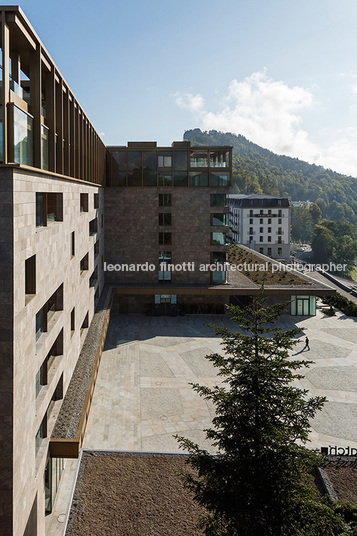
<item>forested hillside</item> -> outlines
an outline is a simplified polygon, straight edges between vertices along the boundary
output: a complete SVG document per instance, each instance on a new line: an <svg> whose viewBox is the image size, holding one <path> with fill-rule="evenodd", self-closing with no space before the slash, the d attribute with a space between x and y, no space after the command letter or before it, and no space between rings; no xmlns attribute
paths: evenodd
<svg viewBox="0 0 357 536"><path fill-rule="evenodd" d="M286 196L291 200L309 200L316 203L321 209L323 217L330 220L345 220L357 226L357 178L343 175L322 167L309 164L296 158L278 155L249 141L244 136L214 131L203 132L199 129L185 131L184 139L189 140L196 145L233 145L233 193L264 193L274 195Z"/></svg>

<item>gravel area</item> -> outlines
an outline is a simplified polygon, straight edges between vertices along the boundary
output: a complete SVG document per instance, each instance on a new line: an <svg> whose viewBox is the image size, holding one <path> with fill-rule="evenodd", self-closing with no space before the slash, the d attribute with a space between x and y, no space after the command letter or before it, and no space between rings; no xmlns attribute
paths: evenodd
<svg viewBox="0 0 357 536"><path fill-rule="evenodd" d="M343 502L349 502L354 505L357 505L357 459L353 457L350 459L346 458L332 461L328 461L324 467L325 472L330 480L339 500Z"/></svg>
<svg viewBox="0 0 357 536"><path fill-rule="evenodd" d="M82 413L84 403L87 393L102 333L103 327L109 306L112 289L111 287L104 287L101 297L91 323L67 391L51 437L57 439L75 439Z"/></svg>
<svg viewBox="0 0 357 536"><path fill-rule="evenodd" d="M185 489L176 471L189 469L185 462L186 456L179 455L92 451L84 451L81 461L65 536L197 536L201 534L196 525L198 516L203 513L203 509L194 502L189 492Z"/></svg>

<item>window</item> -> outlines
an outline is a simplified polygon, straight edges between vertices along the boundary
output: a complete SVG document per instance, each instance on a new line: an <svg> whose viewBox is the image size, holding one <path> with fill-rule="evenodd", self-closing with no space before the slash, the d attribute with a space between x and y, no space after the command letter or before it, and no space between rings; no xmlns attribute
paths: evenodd
<svg viewBox="0 0 357 536"><path fill-rule="evenodd" d="M279 217L278 222L279 225L282 224L282 218L280 218Z"/></svg>
<svg viewBox="0 0 357 536"><path fill-rule="evenodd" d="M174 187L187 187L188 185L188 174L186 173L175 172L174 175Z"/></svg>
<svg viewBox="0 0 357 536"><path fill-rule="evenodd" d="M215 187L220 186L229 186L229 178L228 174L219 174L219 175L212 172L211 171L210 178L210 185Z"/></svg>
<svg viewBox="0 0 357 536"><path fill-rule="evenodd" d="M89 326L89 313L87 310L87 312L82 323L81 328L81 335L83 334L84 330L88 328Z"/></svg>
<svg viewBox="0 0 357 536"><path fill-rule="evenodd" d="M214 264L220 264L224 265L224 264L226 261L226 252L212 252L211 255L211 263Z"/></svg>
<svg viewBox="0 0 357 536"><path fill-rule="evenodd" d="M43 386L49 384L48 374L55 361L56 357L63 355L63 328L52 346L40 368L36 375L36 398L40 391Z"/></svg>
<svg viewBox="0 0 357 536"><path fill-rule="evenodd" d="M162 245L171 245L171 233L161 232L159 234L159 244Z"/></svg>
<svg viewBox="0 0 357 536"><path fill-rule="evenodd" d="M81 259L80 264L80 271L82 272L88 270L88 253Z"/></svg>
<svg viewBox="0 0 357 536"><path fill-rule="evenodd" d="M143 174L143 186L146 187L156 187L157 185L157 172L155 171L144 171Z"/></svg>
<svg viewBox="0 0 357 536"><path fill-rule="evenodd" d="M49 299L44 306L40 309L36 315L36 342L43 333L48 331L48 324L51 319L57 310L58 311L63 310L63 283Z"/></svg>
<svg viewBox="0 0 357 536"><path fill-rule="evenodd" d="M89 235L91 236L97 233L97 226L98 228L97 222L97 218L95 218L89 222Z"/></svg>
<svg viewBox="0 0 357 536"><path fill-rule="evenodd" d="M271 225L272 219L270 218L268 218L268 225Z"/></svg>
<svg viewBox="0 0 357 536"><path fill-rule="evenodd" d="M268 210L268 215L271 215L271 209Z"/></svg>
<svg viewBox="0 0 357 536"><path fill-rule="evenodd" d="M208 155L207 151L192 150L191 152L190 150L190 167L193 168L197 168L208 167Z"/></svg>
<svg viewBox="0 0 357 536"><path fill-rule="evenodd" d="M88 194L86 193L81 193L80 196L80 212L88 212Z"/></svg>
<svg viewBox="0 0 357 536"><path fill-rule="evenodd" d="M96 266L90 277L89 282L89 286L94 288L98 280L98 271Z"/></svg>
<svg viewBox="0 0 357 536"><path fill-rule="evenodd" d="M99 208L99 194L96 194L95 192L94 197L94 208L97 209Z"/></svg>
<svg viewBox="0 0 357 536"><path fill-rule="evenodd" d="M224 206L226 206L226 194L219 194L215 193L217 194L211 194L210 201L210 203L211 207Z"/></svg>
<svg viewBox="0 0 357 536"><path fill-rule="evenodd" d="M226 233L220 232L215 232L211 233L211 244L214 245L225 245L226 241Z"/></svg>
<svg viewBox="0 0 357 536"><path fill-rule="evenodd" d="M260 236L260 242L263 242L263 236Z"/></svg>
<svg viewBox="0 0 357 536"><path fill-rule="evenodd" d="M75 255L75 232L74 230L71 234L71 256L74 257Z"/></svg>
<svg viewBox="0 0 357 536"><path fill-rule="evenodd" d="M249 234L252 235L253 235L253 227L250 227L249 230Z"/></svg>
<svg viewBox="0 0 357 536"><path fill-rule="evenodd" d="M210 167L215 167L213 168L222 167L229 167L230 154L229 152L217 150L218 151L211 151L209 157L210 155Z"/></svg>
<svg viewBox="0 0 357 536"><path fill-rule="evenodd" d="M190 185L193 187L207 187L208 185L208 173L191 173L189 174L190 178Z"/></svg>
<svg viewBox="0 0 357 536"><path fill-rule="evenodd" d="M74 306L71 312L70 323L71 321L71 333L72 331L71 335L72 333L72 336L75 330L75 308Z"/></svg>
<svg viewBox="0 0 357 536"><path fill-rule="evenodd" d="M260 210L259 213L261 215L265 212L262 210Z"/></svg>
<svg viewBox="0 0 357 536"><path fill-rule="evenodd" d="M172 204L172 195L170 194L159 194L159 206L171 206Z"/></svg>
<svg viewBox="0 0 357 536"><path fill-rule="evenodd" d="M28 295L32 295L36 294L36 255L33 255L33 256L25 260L25 294Z"/></svg>
<svg viewBox="0 0 357 536"><path fill-rule="evenodd" d="M253 223L253 218L251 218L249 223L250 223L251 226Z"/></svg>
<svg viewBox="0 0 357 536"><path fill-rule="evenodd" d="M271 233L271 227L268 227L268 233Z"/></svg>
<svg viewBox="0 0 357 536"><path fill-rule="evenodd" d="M268 236L268 242L271 242L271 236Z"/></svg>
<svg viewBox="0 0 357 536"><path fill-rule="evenodd" d="M263 224L263 218L260 218L260 224Z"/></svg>
<svg viewBox="0 0 357 536"><path fill-rule="evenodd" d="M253 210L250 210L250 217L254 216L253 215Z"/></svg>
<svg viewBox="0 0 357 536"><path fill-rule="evenodd" d="M280 246L278 249L278 256L281 256L282 254L282 249Z"/></svg>
<svg viewBox="0 0 357 536"><path fill-rule="evenodd" d="M282 211L280 208L278 211L278 217L281 217L282 215Z"/></svg>
<svg viewBox="0 0 357 536"><path fill-rule="evenodd" d="M281 235L282 233L282 229L280 226L278 229L278 234Z"/></svg>
<svg viewBox="0 0 357 536"><path fill-rule="evenodd" d="M187 171L188 165L188 155L187 151L174 151L174 169L178 171L180 170L183 171Z"/></svg>
<svg viewBox="0 0 357 536"><path fill-rule="evenodd" d="M267 252L268 250L268 256L271 256L272 252L271 246L270 248L269 246Z"/></svg>
<svg viewBox="0 0 357 536"><path fill-rule="evenodd" d="M219 226L226 225L226 214L224 213L215 213L211 214L211 225L214 226Z"/></svg>
<svg viewBox="0 0 357 536"><path fill-rule="evenodd" d="M158 186L164 187L168 187L172 186L172 174L165 173L161 172L159 172L158 179Z"/></svg>
<svg viewBox="0 0 357 536"><path fill-rule="evenodd" d="M260 246L259 251L262 255L264 253L264 249L265 248L261 247Z"/></svg>
<svg viewBox="0 0 357 536"><path fill-rule="evenodd" d="M161 168L171 168L172 166L172 153L170 152L163 152L158 154L158 167Z"/></svg>
<svg viewBox="0 0 357 536"><path fill-rule="evenodd" d="M36 227L42 227L47 225L56 221L63 221L63 193L36 193Z"/></svg>
<svg viewBox="0 0 357 536"><path fill-rule="evenodd" d="M100 244L99 240L97 240L94 245L94 258L96 258L99 254Z"/></svg>
<svg viewBox="0 0 357 536"><path fill-rule="evenodd" d="M167 251L163 252L159 252L159 266L160 268L158 276L159 278L159 282L166 281L166 282L170 282L172 277L172 273L171 270L165 269L169 267L167 265L172 263L172 261L171 252L165 252Z"/></svg>
<svg viewBox="0 0 357 536"><path fill-rule="evenodd" d="M259 232L262 233L263 233L263 227L260 227L260 228Z"/></svg>
<svg viewBox="0 0 357 536"><path fill-rule="evenodd" d="M171 213L159 213L159 224L160 226L164 226L167 225L167 226L171 225L172 221L172 217Z"/></svg>
<svg viewBox="0 0 357 536"><path fill-rule="evenodd" d="M282 237L280 236L278 236L278 244L281 244L282 242Z"/></svg>
<svg viewBox="0 0 357 536"><path fill-rule="evenodd" d="M42 421L38 430L35 437L35 452L37 456L37 454L42 443L42 441L47 435L47 413L42 420Z"/></svg>

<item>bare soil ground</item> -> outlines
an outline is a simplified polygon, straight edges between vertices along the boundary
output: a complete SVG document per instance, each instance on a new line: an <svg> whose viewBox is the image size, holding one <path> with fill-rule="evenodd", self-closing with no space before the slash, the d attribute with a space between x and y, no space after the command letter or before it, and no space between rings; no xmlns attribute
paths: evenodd
<svg viewBox="0 0 357 536"><path fill-rule="evenodd" d="M78 502L69 524L66 535L81 536L194 536L202 534L197 528L196 519L204 511L195 504L189 492L185 490L176 472L182 470L187 471L188 467L185 463L185 457L161 455L149 456L122 455L116 456L95 455L87 458L81 479Z"/></svg>
<svg viewBox="0 0 357 536"><path fill-rule="evenodd" d="M349 502L354 505L357 505L357 461L350 461L346 460L338 463L328 463L324 468L340 501L345 502Z"/></svg>

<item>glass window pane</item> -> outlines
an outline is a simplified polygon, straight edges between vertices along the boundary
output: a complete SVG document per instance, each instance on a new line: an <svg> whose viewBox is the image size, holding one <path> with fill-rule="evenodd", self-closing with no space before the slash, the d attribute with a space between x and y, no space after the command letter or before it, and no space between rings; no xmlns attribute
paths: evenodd
<svg viewBox="0 0 357 536"><path fill-rule="evenodd" d="M212 216L212 225L215 226L226 225L226 214L224 213L214 213L210 216Z"/></svg>
<svg viewBox="0 0 357 536"><path fill-rule="evenodd" d="M159 194L159 206L171 206L172 202L172 198L171 194Z"/></svg>
<svg viewBox="0 0 357 536"><path fill-rule="evenodd" d="M123 170L124 171L126 170L127 160L127 155L126 151L110 151L111 156L112 155L119 170Z"/></svg>
<svg viewBox="0 0 357 536"><path fill-rule="evenodd" d="M211 173L210 180L210 185L213 186L228 186L229 184L229 178L228 174L219 174Z"/></svg>
<svg viewBox="0 0 357 536"><path fill-rule="evenodd" d="M208 155L207 151L199 151L195 150L197 151L191 151L190 154L190 166L191 168L198 167L208 167Z"/></svg>
<svg viewBox="0 0 357 536"><path fill-rule="evenodd" d="M33 119L24 112L15 106L13 107L14 125L14 162L31 166L33 165Z"/></svg>
<svg viewBox="0 0 357 536"><path fill-rule="evenodd" d="M156 187L157 185L157 173L155 172L148 171L144 171L143 176L143 186L148 187Z"/></svg>
<svg viewBox="0 0 357 536"><path fill-rule="evenodd" d="M177 187L187 187L188 185L188 177L187 173L176 173L175 171L174 176L174 186Z"/></svg>
<svg viewBox="0 0 357 536"><path fill-rule="evenodd" d="M0 104L0 161L2 164L3 160L3 126L2 111L2 107Z"/></svg>
<svg viewBox="0 0 357 536"><path fill-rule="evenodd" d="M226 253L224 252L212 252L212 262L213 264L217 263L224 264L226 261Z"/></svg>
<svg viewBox="0 0 357 536"><path fill-rule="evenodd" d="M121 172L117 171L111 174L111 180L110 185L116 187L121 187L126 186L126 179L127 175L126 172Z"/></svg>
<svg viewBox="0 0 357 536"><path fill-rule="evenodd" d="M142 155L143 159L143 169L147 171L156 171L157 169L157 153L153 151L143 151Z"/></svg>
<svg viewBox="0 0 357 536"><path fill-rule="evenodd" d="M172 167L172 152L165 151L167 152L160 152L158 156L158 167L161 168L165 168Z"/></svg>
<svg viewBox="0 0 357 536"><path fill-rule="evenodd" d="M211 194L211 206L226 206L226 194Z"/></svg>
<svg viewBox="0 0 357 536"><path fill-rule="evenodd" d="M211 243L214 245L225 245L226 241L226 234L224 233L218 232L214 232L212 233L211 234Z"/></svg>
<svg viewBox="0 0 357 536"><path fill-rule="evenodd" d="M207 187L208 185L208 174L206 173L190 173L190 182L191 186L196 187Z"/></svg>
<svg viewBox="0 0 357 536"><path fill-rule="evenodd" d="M226 282L226 271L212 271L212 282L217 284L221 284Z"/></svg>
<svg viewBox="0 0 357 536"><path fill-rule="evenodd" d="M42 169L47 170L49 169L48 165L49 161L49 149L48 134L48 130L45 126L41 125L41 159L42 157L41 167Z"/></svg>
<svg viewBox="0 0 357 536"><path fill-rule="evenodd" d="M186 171L188 167L188 155L187 151L175 151L174 154L174 168L175 170L179 170Z"/></svg>
<svg viewBox="0 0 357 536"><path fill-rule="evenodd" d="M131 171L133 172L128 172L128 186L131 186L138 187L142 186L142 172L140 171Z"/></svg>
<svg viewBox="0 0 357 536"><path fill-rule="evenodd" d="M160 172L159 173L159 186L172 186L172 176L173 175Z"/></svg>
<svg viewBox="0 0 357 536"><path fill-rule="evenodd" d="M210 154L210 167L215 167L213 168L222 167L229 167L229 152L223 151L211 151Z"/></svg>
<svg viewBox="0 0 357 536"><path fill-rule="evenodd" d="M128 170L132 170L137 171L142 169L142 162L141 151L129 151L127 152L128 164Z"/></svg>

